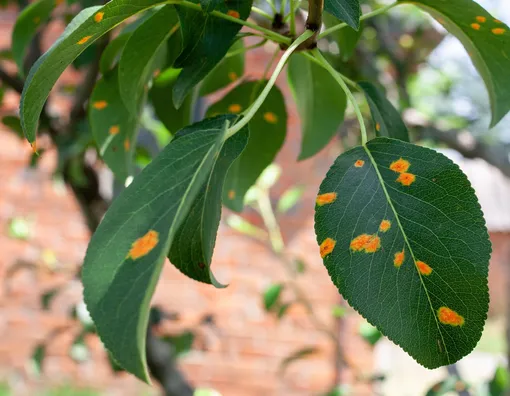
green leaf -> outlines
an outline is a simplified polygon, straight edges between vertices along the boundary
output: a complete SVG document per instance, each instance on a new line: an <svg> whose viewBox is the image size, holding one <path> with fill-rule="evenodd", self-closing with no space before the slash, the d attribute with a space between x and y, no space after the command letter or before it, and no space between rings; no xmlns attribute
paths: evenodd
<svg viewBox="0 0 510 396"><path fill-rule="evenodd" d="M349 60L352 56L354 52L358 42L361 37L363 30L363 25L360 25L359 29L355 31L352 27L347 27L338 30L334 32L330 35L333 40L337 42L340 52L340 58L345 62ZM340 23L338 19L331 15L327 13L323 15L323 20L326 28L334 26Z"/></svg>
<svg viewBox="0 0 510 396"><path fill-rule="evenodd" d="M192 348L194 341L196 337L192 331L185 331L181 333L173 336L163 337L163 340L171 344L175 349L176 357L180 357L188 353Z"/></svg>
<svg viewBox="0 0 510 396"><path fill-rule="evenodd" d="M448 1L432 0L418 0L414 1L404 0L399 0L400 3L410 3L418 6L429 13L451 33L459 39L466 49L471 59L484 81L488 91L491 103L492 115L491 127L497 124L507 113L510 109L510 90L506 88L510 78L510 69L508 65L510 61L510 30L508 26L496 19L473 0L452 0Z"/></svg>
<svg viewBox="0 0 510 396"><path fill-rule="evenodd" d="M303 136L300 153L298 159L303 160L316 154L328 144L338 130L343 121L347 102L345 93L328 71L303 56L292 56L289 62L288 73L289 84L300 115Z"/></svg>
<svg viewBox="0 0 510 396"><path fill-rule="evenodd" d="M222 2L222 0L200 0L200 4L202 9L207 12L211 12L217 8Z"/></svg>
<svg viewBox="0 0 510 396"><path fill-rule="evenodd" d="M364 81L359 83L365 95L371 111L374 126L377 136L387 137L409 142L409 135L408 130L399 113L393 106L389 100L387 99L383 90L372 83Z"/></svg>
<svg viewBox="0 0 510 396"><path fill-rule="evenodd" d="M17 66L19 75L23 77L24 75L24 59L29 46L39 28L49 20L52 12L56 5L56 0L40 0L32 3L22 10L17 19L12 32L12 56Z"/></svg>
<svg viewBox="0 0 510 396"><path fill-rule="evenodd" d="M284 285L282 284L272 284L264 291L263 296L263 300L266 311L270 311L278 302Z"/></svg>
<svg viewBox="0 0 510 396"><path fill-rule="evenodd" d="M40 375L43 371L43 366L46 355L46 346L44 343L41 343L37 344L33 351L31 359L32 367L36 375Z"/></svg>
<svg viewBox="0 0 510 396"><path fill-rule="evenodd" d="M181 105L194 86L202 80L221 60L231 46L236 35L240 30L242 25L222 19L208 13L200 13L193 9L176 5L181 25L183 43L182 52L176 61L175 67L183 69L179 76L173 91L173 101L177 108ZM237 0L233 2L221 2L217 8L217 11L246 20L251 12L252 0ZM197 4L200 0L190 0Z"/></svg>
<svg viewBox="0 0 510 396"><path fill-rule="evenodd" d="M238 80L244 73L245 52L243 52L244 46L242 40L238 39L232 46L229 51L233 53L232 57L228 55L205 77L200 86L200 95L204 96L212 93Z"/></svg>
<svg viewBox="0 0 510 396"><path fill-rule="evenodd" d="M15 116L4 116L2 119L2 123L6 126L17 135L21 138L23 138L23 132L20 121L19 117Z"/></svg>
<svg viewBox="0 0 510 396"><path fill-rule="evenodd" d="M26 81L20 103L20 116L24 132L29 142L34 142L36 135L38 120L43 107L51 89L64 70L88 47L104 34L128 18L147 9L163 2L163 0L112 0L102 7L90 7L80 12L71 22L59 38L43 56L32 67Z"/></svg>
<svg viewBox="0 0 510 396"><path fill-rule="evenodd" d="M293 304L289 303L284 304L280 305L278 309L277 316L278 319L282 319L285 315L287 311L290 307Z"/></svg>
<svg viewBox="0 0 510 396"><path fill-rule="evenodd" d="M133 32L129 31L124 33L124 32L120 34L109 42L107 46L103 52L100 59L100 70L102 74L106 74L114 68L119 59L126 44Z"/></svg>
<svg viewBox="0 0 510 396"><path fill-rule="evenodd" d="M49 310L50 306L51 303L54 297L61 291L61 287L55 287L50 289L41 295L40 299L42 308L44 310Z"/></svg>
<svg viewBox="0 0 510 396"><path fill-rule="evenodd" d="M280 365L279 371L280 375L283 375L289 365L299 360L315 355L321 351L316 347L305 347L293 353L283 360Z"/></svg>
<svg viewBox="0 0 510 396"><path fill-rule="evenodd" d="M114 71L102 77L96 84L89 101L89 120L92 133L96 141L101 156L110 169L111 169L119 181L123 182L133 173L133 157L136 144L137 126L137 120L136 115L127 110L120 96L118 84L118 71L116 68Z"/></svg>
<svg viewBox="0 0 510 396"><path fill-rule="evenodd" d="M355 30L359 29L361 13L360 5L358 0L325 0L324 5L324 10L332 15L341 21L346 23Z"/></svg>
<svg viewBox="0 0 510 396"><path fill-rule="evenodd" d="M495 371L494 376L491 380L488 385L489 389L490 396L503 396L507 394L508 390L510 390L510 375L507 369L502 366L498 366Z"/></svg>
<svg viewBox="0 0 510 396"><path fill-rule="evenodd" d="M132 182L113 202L90 242L85 259L82 272L85 302L103 343L122 367L144 381L149 381L145 352L145 342L149 311L149 304L166 256L177 232L187 215L221 149L227 128L227 116L202 121L183 130L183 136L172 141Z"/></svg>
<svg viewBox="0 0 510 396"><path fill-rule="evenodd" d="M373 346L382 338L382 334L381 333L377 328L366 322L365 322L361 324L359 329L359 333L364 340L372 346Z"/></svg>
<svg viewBox="0 0 510 396"><path fill-rule="evenodd" d="M467 385L456 376L448 376L446 379L437 383L428 390L425 396L437 396L450 395L452 392L456 393L467 389Z"/></svg>
<svg viewBox="0 0 510 396"><path fill-rule="evenodd" d="M242 211L244 203L244 197L249 188L255 183L265 168L271 164L282 145L286 134L287 115L283 96L278 88L274 87L262 105L249 124L250 135L248 143L245 149L229 170L225 183L223 195L223 202L228 208L238 212ZM237 113L246 109L265 85L265 81L253 81L244 83L236 87L221 100L210 107L206 113L210 116L216 114Z"/></svg>
<svg viewBox="0 0 510 396"><path fill-rule="evenodd" d="M177 14L173 5L166 5L156 12L135 30L126 43L119 62L119 88L122 99L127 109L134 114L138 113L139 104L145 85L150 78L154 70L154 63L157 54L161 49L165 49L166 40L179 29L179 23Z"/></svg>
<svg viewBox="0 0 510 396"><path fill-rule="evenodd" d="M246 146L248 139L248 127L228 139L225 143L209 174L208 178L197 195L191 207L190 212L185 221L175 235L173 244L168 256L171 263L187 276L198 281L211 284L217 287L226 287L216 280L210 268L216 237L221 215L221 208L223 184L228 170ZM179 139L182 135L178 134L175 139ZM230 116L233 121L236 117Z"/></svg>
<svg viewBox="0 0 510 396"><path fill-rule="evenodd" d="M304 186L295 186L285 191L282 195L278 202L277 207L278 212L285 213L294 207L298 203L302 196L305 190Z"/></svg>
<svg viewBox="0 0 510 396"><path fill-rule="evenodd" d="M453 162L438 152L393 139L376 138L363 147L357 147L339 156L323 181L316 202L315 229L324 263L334 283L347 301L373 325L425 367L433 368L454 363L472 351L480 338L488 310L487 276L491 247L480 206L467 178Z"/></svg>

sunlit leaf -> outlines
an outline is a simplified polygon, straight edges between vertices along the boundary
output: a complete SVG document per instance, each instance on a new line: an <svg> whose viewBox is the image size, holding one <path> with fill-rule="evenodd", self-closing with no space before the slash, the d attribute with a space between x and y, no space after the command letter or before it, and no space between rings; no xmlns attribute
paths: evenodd
<svg viewBox="0 0 510 396"><path fill-rule="evenodd" d="M266 311L270 311L277 303L280 297L284 285L282 284L272 284L264 291L263 296L264 308L265 306Z"/></svg>
<svg viewBox="0 0 510 396"><path fill-rule="evenodd" d="M381 333L377 328L366 322L364 322L360 324L359 333L364 340L372 346L373 346L382 338L382 334Z"/></svg>
<svg viewBox="0 0 510 396"><path fill-rule="evenodd" d="M508 369L502 366L498 366L495 371L493 377L488 385L490 396L502 396L507 395L510 388L510 374L508 371Z"/></svg>

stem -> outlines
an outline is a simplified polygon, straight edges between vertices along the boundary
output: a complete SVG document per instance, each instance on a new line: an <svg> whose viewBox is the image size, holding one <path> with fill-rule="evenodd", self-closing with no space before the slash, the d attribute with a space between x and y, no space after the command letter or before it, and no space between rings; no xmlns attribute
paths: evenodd
<svg viewBox="0 0 510 396"><path fill-rule="evenodd" d="M338 72L341 78L349 85L354 89L359 90L360 90L360 88L356 82L350 79L342 74ZM309 53L304 51L300 53L300 54L304 56L311 61L324 68L325 68L323 64Z"/></svg>
<svg viewBox="0 0 510 396"><path fill-rule="evenodd" d="M275 14L278 12L273 1L271 0L265 0L270 6L272 10Z"/></svg>
<svg viewBox="0 0 510 396"><path fill-rule="evenodd" d="M261 216L268 231L270 240L272 247L273 251L278 254L281 254L284 248L284 243L280 228L273 211L268 192L266 191L260 193L257 202Z"/></svg>
<svg viewBox="0 0 510 396"><path fill-rule="evenodd" d="M378 15L385 12L389 10L398 4L397 2L390 4L373 11L365 14L360 17L360 21L368 19ZM336 25L324 30L321 34L318 35L318 39L320 39L336 31L346 27L349 26L345 23L341 23L337 25Z"/></svg>
<svg viewBox="0 0 510 396"><path fill-rule="evenodd" d="M281 72L286 62L299 45L305 41L315 33L311 31L307 30L302 34L301 34L283 54L266 86L255 101L243 115L244 117L230 128L227 133L226 139L232 136L246 126L261 106L275 83L278 76Z"/></svg>
<svg viewBox="0 0 510 396"><path fill-rule="evenodd" d="M295 14L295 5L294 0L290 0L290 33L291 37L294 37L296 33Z"/></svg>
<svg viewBox="0 0 510 396"><path fill-rule="evenodd" d="M361 111L358 105L354 96L340 75L329 63L324 57L318 49L314 49L312 52L315 58L321 62L323 66L332 76L339 84L346 94L354 109L357 118L360 125L362 145L366 145L367 141L367 133L366 128Z"/></svg>
<svg viewBox="0 0 510 396"><path fill-rule="evenodd" d="M259 42L253 45L246 47L241 48L237 50L230 52L228 52L225 56L225 58L229 58L234 56L262 46L267 42L267 39L264 38Z"/></svg>
<svg viewBox="0 0 510 396"><path fill-rule="evenodd" d="M285 14L285 9L287 4L287 0L282 0L280 6L280 13L283 17Z"/></svg>
<svg viewBox="0 0 510 396"><path fill-rule="evenodd" d="M265 69L263 73L263 80L267 79L267 76L272 66L280 51L280 49L281 48L277 47L272 56Z"/></svg>
<svg viewBox="0 0 510 396"><path fill-rule="evenodd" d="M271 21L273 20L273 17L261 9L254 6L252 6L251 10L256 13Z"/></svg>

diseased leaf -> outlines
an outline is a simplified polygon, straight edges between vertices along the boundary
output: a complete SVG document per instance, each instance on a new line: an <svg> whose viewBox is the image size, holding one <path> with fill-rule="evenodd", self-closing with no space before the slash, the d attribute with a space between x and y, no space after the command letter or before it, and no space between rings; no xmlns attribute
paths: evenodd
<svg viewBox="0 0 510 396"><path fill-rule="evenodd" d="M266 310L266 311L270 311L278 302L280 296L283 289L284 284L272 284L265 290L263 296L264 306Z"/></svg>
<svg viewBox="0 0 510 396"><path fill-rule="evenodd" d="M235 161L246 146L248 139L248 128L244 128L225 142L222 149L211 170L206 181L197 195L191 207L189 214L175 235L173 244L168 256L172 264L187 276L198 281L211 284L217 287L226 287L216 280L210 268L216 237L221 215L222 192L224 182L227 172L234 160ZM178 134L175 139L181 138L182 134ZM236 119L232 115L229 120Z"/></svg>
<svg viewBox="0 0 510 396"><path fill-rule="evenodd" d="M17 66L19 75L23 77L25 72L24 69L24 59L28 48L40 26L46 23L50 18L52 12L56 5L56 0L40 0L30 4L20 12L12 31L12 56Z"/></svg>
<svg viewBox="0 0 510 396"><path fill-rule="evenodd" d="M328 144L339 128L343 121L347 102L345 93L328 71L303 56L292 56L289 62L288 71L288 79L294 99L297 105L301 120L303 137L301 145L301 149L298 160L306 159L316 154Z"/></svg>
<svg viewBox="0 0 510 396"><path fill-rule="evenodd" d="M182 52L175 62L175 67L184 69L179 76L173 91L173 101L177 108L182 104L185 98L195 86L199 82L219 63L231 46L236 35L240 30L242 25L222 19L208 13L201 13L189 8L176 5L181 25L183 42ZM252 0L238 0L234 1L221 2L218 6L216 11L244 20L248 18L251 10ZM200 0L192 0L194 4Z"/></svg>
<svg viewBox="0 0 510 396"><path fill-rule="evenodd" d="M139 102L145 86L155 69L154 65L158 52L162 49L166 49L165 44L167 39L179 30L179 23L177 14L173 5L165 5L150 17L135 30L126 43L119 62L119 90L123 101L127 109L134 114L138 113Z"/></svg>
<svg viewBox="0 0 510 396"><path fill-rule="evenodd" d="M133 159L136 143L138 124L136 114L133 114L127 110L120 96L118 84L118 71L116 67L114 71L102 77L96 84L89 101L89 120L92 133L99 149L99 152L104 161L113 172L120 182L124 182L128 176L132 175L133 171Z"/></svg>
<svg viewBox="0 0 510 396"><path fill-rule="evenodd" d="M350 27L346 27L337 31L333 32L330 36L338 45L340 53L340 58L345 62L349 60L352 56L363 31L363 25L360 25L359 29L355 30ZM323 16L323 20L326 27L327 28L334 26L340 23L338 19L330 14L326 13Z"/></svg>
<svg viewBox="0 0 510 396"><path fill-rule="evenodd" d="M408 130L399 113L393 106L389 100L387 99L383 90L372 83L364 81L359 83L365 95L371 111L374 126L377 136L387 137L409 142L409 135Z"/></svg>
<svg viewBox="0 0 510 396"><path fill-rule="evenodd" d="M31 144L35 140L38 121L42 109L51 89L66 67L89 46L104 34L126 19L155 5L163 3L163 0L112 0L102 7L91 7L83 10L73 19L59 38L43 56L32 67L25 83L20 104L20 116L25 135Z"/></svg>
<svg viewBox="0 0 510 396"><path fill-rule="evenodd" d="M244 204L244 197L249 188L254 184L267 166L271 164L282 145L286 134L287 115L283 96L278 88L274 87L258 111L249 123L250 136L246 148L240 156L231 167L228 172L223 192L223 202L228 208L238 212L242 211ZM253 81L241 84L228 93L224 98L210 107L207 112L209 116L217 114L232 113L238 113L245 110L253 101L265 85L265 81Z"/></svg>
<svg viewBox="0 0 510 396"><path fill-rule="evenodd" d="M200 0L200 4L202 9L207 12L211 12L217 8L222 2L222 0Z"/></svg>
<svg viewBox="0 0 510 396"><path fill-rule="evenodd" d="M279 371L280 375L283 375L289 365L299 360L315 355L321 351L316 347L306 347L293 353L283 360L280 365Z"/></svg>
<svg viewBox="0 0 510 396"><path fill-rule="evenodd" d="M102 341L118 363L128 371L145 381L149 380L145 352L146 332L149 314L149 304L166 256L172 245L175 235L188 214L191 207L219 153L227 130L227 116L202 121L183 130L181 137L172 141L132 182L113 202L90 242L82 269L82 279L84 286L84 298Z"/></svg>
<svg viewBox="0 0 510 396"><path fill-rule="evenodd" d="M410 3L418 6L429 13L451 33L459 39L466 49L471 59L484 81L488 91L491 103L492 115L491 127L497 124L510 110L510 91L507 86L510 79L510 31L509 27L494 17L473 0L452 0L448 1L434 0L418 0L414 1L404 0L399 0L400 3Z"/></svg>
<svg viewBox="0 0 510 396"><path fill-rule="evenodd" d="M376 138L363 147L357 147L339 156L323 181L316 202L315 228L322 258L333 282L347 301L373 325L425 367L432 368L454 363L472 350L480 338L488 310L487 276L491 247L480 206L467 178L453 162L438 152L393 139Z"/></svg>
<svg viewBox="0 0 510 396"><path fill-rule="evenodd" d="M358 0L324 0L324 10L332 15L341 21L345 22L351 27L356 30L358 30L360 24L361 10L360 5Z"/></svg>

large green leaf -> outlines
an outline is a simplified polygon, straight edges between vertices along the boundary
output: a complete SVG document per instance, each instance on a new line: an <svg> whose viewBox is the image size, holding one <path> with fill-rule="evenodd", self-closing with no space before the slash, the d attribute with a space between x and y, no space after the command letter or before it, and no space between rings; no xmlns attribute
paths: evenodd
<svg viewBox="0 0 510 396"><path fill-rule="evenodd" d="M354 52L360 38L363 32L363 27L361 24L359 28L357 31L350 27L346 27L333 32L330 36L338 45L340 53L340 57L344 62L350 59ZM338 19L331 15L327 13L323 15L323 21L326 28L334 26L340 23Z"/></svg>
<svg viewBox="0 0 510 396"><path fill-rule="evenodd" d="M361 13L360 5L358 0L324 0L324 10L334 16L338 19L346 23L355 30L359 29Z"/></svg>
<svg viewBox="0 0 510 396"><path fill-rule="evenodd" d="M27 6L19 15L14 26L12 33L12 56L18 68L18 72L22 77L24 74L24 58L27 50L31 42L40 26L49 20L52 12L56 5L56 0L39 0Z"/></svg>
<svg viewBox="0 0 510 396"><path fill-rule="evenodd" d="M35 140L38 120L43 107L51 89L59 77L69 64L89 46L104 34L128 18L140 12L163 2L163 0L112 0L102 7L90 7L80 12L71 22L59 38L43 56L32 67L26 81L20 103L20 115L25 135L30 143Z"/></svg>
<svg viewBox="0 0 510 396"><path fill-rule="evenodd" d="M176 5L181 25L183 42L182 52L176 61L175 67L183 69L174 88L173 97L174 104L179 107L190 92L221 60L231 46L242 25L225 20L208 13L199 13L192 9ZM221 12L244 20L248 18L251 10L252 0L232 0L218 5L216 12ZM191 0L196 4L200 0Z"/></svg>
<svg viewBox="0 0 510 396"><path fill-rule="evenodd" d="M288 78L291 89L298 108L302 126L303 137L299 156L300 160L308 158L316 154L327 145L338 130L343 121L347 102L345 93L328 71L303 56L294 56L289 60L288 73Z"/></svg>
<svg viewBox="0 0 510 396"><path fill-rule="evenodd" d="M409 142L409 135L408 130L399 113L386 97L382 89L371 83L365 81L359 83L367 99L371 111L373 123L377 136L388 137L397 139Z"/></svg>
<svg viewBox="0 0 510 396"><path fill-rule="evenodd" d="M186 218L190 209L221 149L227 128L227 117L223 116L202 121L187 128L183 136L171 142L133 181L112 204L90 242L85 259L82 272L85 302L104 344L121 366L144 381L149 381L145 353L145 341L150 301L167 253L180 226Z"/></svg>
<svg viewBox="0 0 510 396"><path fill-rule="evenodd" d="M221 215L222 192L225 178L229 168L244 149L248 140L248 128L245 128L226 141L210 172L207 180L194 200L189 213L176 235L168 256L172 264L190 278L219 287L224 287L215 278L210 268L216 237ZM179 133L175 139L179 139L183 136ZM230 120L235 120L236 116L230 116Z"/></svg>
<svg viewBox="0 0 510 396"><path fill-rule="evenodd" d="M491 127L495 125L510 111L510 91L507 86L510 79L510 30L508 26L495 18L473 0L452 0L448 1L436 0L398 0L402 3L411 3L416 5L428 12L449 31L461 41L471 58L473 63L482 77L488 90L491 103L492 115Z"/></svg>
<svg viewBox="0 0 510 396"><path fill-rule="evenodd" d="M135 147L138 123L136 114L133 114L127 110L121 98L118 85L118 73L117 68L110 73L102 77L96 84L89 101L89 118L90 126L101 156L105 162L113 172L120 182L124 182L126 178L132 174L133 158Z"/></svg>
<svg viewBox="0 0 510 396"><path fill-rule="evenodd" d="M160 49L165 49L166 40L179 29L179 23L177 14L173 5L166 5L156 12L135 30L127 42L121 56L119 63L119 86L121 97L129 111L136 114L138 110L140 97L143 93L144 86L150 78L154 68L154 63L157 54Z"/></svg>
<svg viewBox="0 0 510 396"><path fill-rule="evenodd" d="M227 175L223 192L223 202L230 209L240 212L244 205L244 197L249 188L254 184L264 169L271 164L283 144L286 133L287 115L283 96L278 88L274 87L258 111L249 123L250 134L247 146L243 152L230 168ZM209 116L217 114L238 113L247 109L265 85L266 81L252 81L241 84L228 93L224 98L210 107L207 112Z"/></svg>
<svg viewBox="0 0 510 396"><path fill-rule="evenodd" d="M373 325L425 367L433 368L454 363L473 350L481 335L488 309L488 297L487 276L491 247L480 206L467 178L453 162L438 152L394 139L376 138L363 147L357 147L339 156L321 185L316 206L315 227L321 255L333 282L347 301Z"/></svg>

